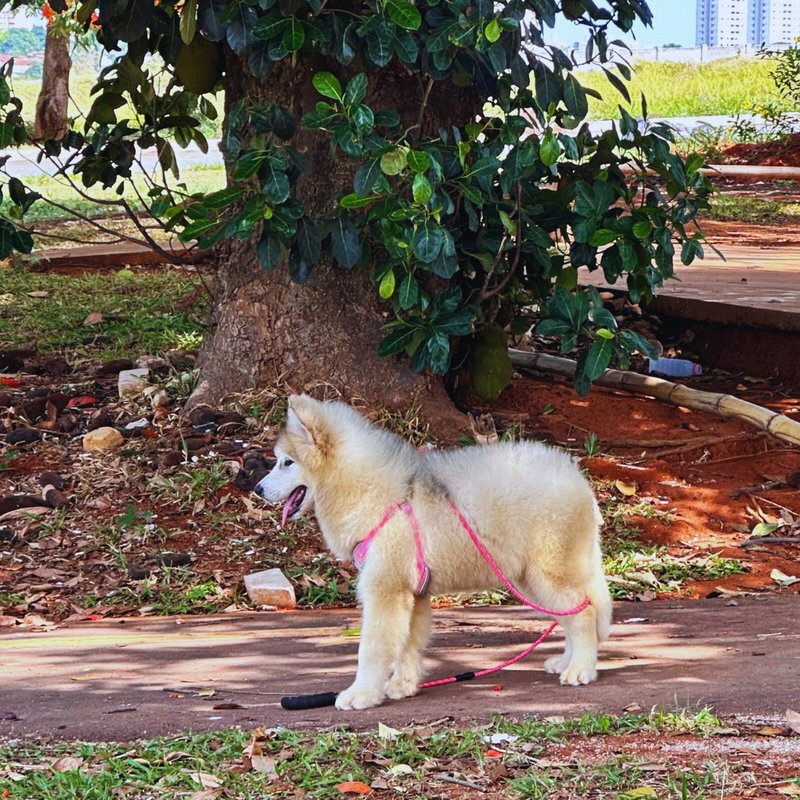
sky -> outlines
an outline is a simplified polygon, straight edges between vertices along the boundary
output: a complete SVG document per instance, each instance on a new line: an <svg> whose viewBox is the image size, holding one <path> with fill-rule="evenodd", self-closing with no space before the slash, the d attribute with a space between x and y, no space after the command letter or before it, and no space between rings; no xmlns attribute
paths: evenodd
<svg viewBox="0 0 800 800"><path fill-rule="evenodd" d="M648 4L653 15L653 25L650 29L640 24L634 26L635 43L640 46L658 46L666 44L678 44L684 46L695 46L695 24L696 0L649 0ZM586 38L582 27L561 18L556 24L551 37L554 43L565 45ZM613 36L610 38L630 38Z"/></svg>

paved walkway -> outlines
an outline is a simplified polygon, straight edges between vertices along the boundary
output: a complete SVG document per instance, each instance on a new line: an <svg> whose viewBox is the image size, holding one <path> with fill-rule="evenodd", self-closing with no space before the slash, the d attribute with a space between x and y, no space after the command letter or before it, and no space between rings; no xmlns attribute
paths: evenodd
<svg viewBox="0 0 800 800"><path fill-rule="evenodd" d="M775 248L735 245L722 246L725 261L708 249L704 260L697 260L690 266L675 264L679 281L668 281L658 293L654 306L654 310L691 319L796 332L800 330L800 241L798 246ZM600 288L625 291L624 280L612 285L604 282L602 270L591 272L582 267L579 274L581 283L594 285Z"/></svg>
<svg viewBox="0 0 800 800"><path fill-rule="evenodd" d="M617 603L611 640L603 646L600 681L584 688L562 687L541 669L542 661L563 646L558 630L542 648L514 667L483 679L426 690L416 697L363 712L339 712L332 708L290 713L279 708L280 696L346 688L355 671L358 640L343 634L358 622L357 610L302 611L204 617L152 618L71 624L46 634L8 630L0 634L0 720L11 711L20 719L0 721L0 735L44 735L69 739L118 740L189 730L197 731L234 725L375 727L379 721L395 726L445 717L487 718L497 711L520 715L577 715L585 709L618 713L635 702L642 708L712 704L719 715L783 715L787 707L800 710L800 596L739 598L735 607L724 600ZM523 608L463 609L435 611L436 628L428 659L432 676L444 676L495 664L520 651L544 626L543 620ZM199 689L215 689L214 697L198 696ZM238 703L242 708L214 709L222 703Z"/></svg>

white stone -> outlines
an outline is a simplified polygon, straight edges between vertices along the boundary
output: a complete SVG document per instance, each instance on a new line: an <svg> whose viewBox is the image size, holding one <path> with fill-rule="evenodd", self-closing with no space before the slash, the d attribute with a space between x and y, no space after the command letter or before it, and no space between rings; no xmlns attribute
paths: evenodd
<svg viewBox="0 0 800 800"><path fill-rule="evenodd" d="M245 576L244 581L249 598L253 605L260 606L266 605L284 608L293 608L296 604L295 592L292 585L280 569L276 568L255 573Z"/></svg>
<svg viewBox="0 0 800 800"><path fill-rule="evenodd" d="M131 397L141 394L147 383L149 373L149 369L145 368L137 368L139 369L126 370L119 372L118 388L120 398Z"/></svg>

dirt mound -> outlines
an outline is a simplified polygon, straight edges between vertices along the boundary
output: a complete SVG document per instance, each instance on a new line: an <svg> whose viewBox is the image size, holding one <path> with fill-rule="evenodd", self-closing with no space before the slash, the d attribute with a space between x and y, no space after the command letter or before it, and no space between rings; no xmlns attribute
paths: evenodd
<svg viewBox="0 0 800 800"><path fill-rule="evenodd" d="M727 162L733 164L764 166L779 166L800 167L800 134L792 134L785 139L754 144L737 143L724 149Z"/></svg>

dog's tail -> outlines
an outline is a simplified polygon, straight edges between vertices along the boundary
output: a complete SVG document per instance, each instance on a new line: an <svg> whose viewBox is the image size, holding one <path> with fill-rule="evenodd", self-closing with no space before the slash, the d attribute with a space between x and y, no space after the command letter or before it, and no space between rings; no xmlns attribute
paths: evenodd
<svg viewBox="0 0 800 800"><path fill-rule="evenodd" d="M588 596L595 610L598 642L603 642L608 638L612 619L612 602L602 565L602 554L598 537L593 561L594 569L587 591ZM599 529L603 524L602 516L595 500L595 516Z"/></svg>
<svg viewBox="0 0 800 800"><path fill-rule="evenodd" d="M597 636L598 642L603 642L608 638L612 617L612 603L610 594L602 567L602 557L598 544L594 560L595 565L587 588L587 594L595 611Z"/></svg>

